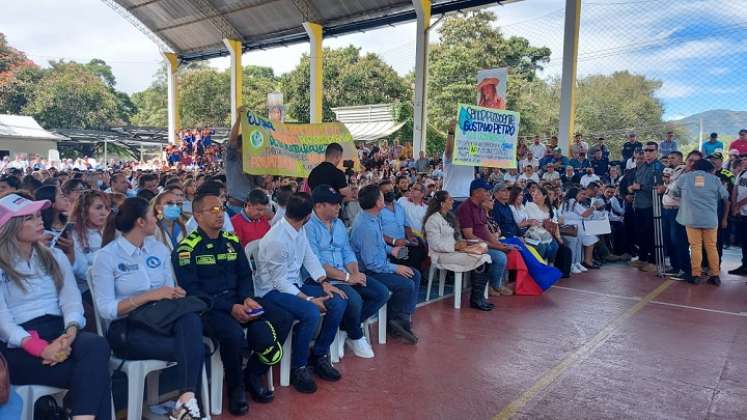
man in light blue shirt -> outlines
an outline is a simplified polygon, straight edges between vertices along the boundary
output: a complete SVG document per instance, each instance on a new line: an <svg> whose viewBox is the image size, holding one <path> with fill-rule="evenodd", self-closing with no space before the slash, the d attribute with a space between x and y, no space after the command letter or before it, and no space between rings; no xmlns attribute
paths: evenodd
<svg viewBox="0 0 747 420"><path fill-rule="evenodd" d="M379 214L385 243L392 246L407 247L407 257L400 260L402 264L404 264L415 269L419 269L427 255L427 251L424 245L417 237L412 229L405 210L395 199L394 185L388 180L384 180L379 184L379 188L384 198L385 205Z"/></svg>
<svg viewBox="0 0 747 420"><path fill-rule="evenodd" d="M724 145L718 138L718 134L714 132L710 134L708 141L702 144L701 152L706 156L710 156L717 152L724 152Z"/></svg>
<svg viewBox="0 0 747 420"><path fill-rule="evenodd" d="M672 153L678 151L678 144L676 139L674 139L672 131L668 131L664 140L661 141L659 145L659 150L661 158L668 157Z"/></svg>
<svg viewBox="0 0 747 420"><path fill-rule="evenodd" d="M324 268L328 279L348 296L348 305L341 323L341 329L346 331L348 338L347 343L357 357L374 358L374 353L361 328L361 323L376 314L389 298L389 292L386 286L374 278L370 278L359 271L357 259L348 239L347 230L344 224L338 217L342 200L342 196L329 185L324 184L316 187L312 192L312 200L314 204L314 210L309 221L304 227L310 246Z"/></svg>
<svg viewBox="0 0 747 420"><path fill-rule="evenodd" d="M411 317L414 312L417 301L421 278L420 272L409 267L391 263L388 259L388 255L397 256L403 248L399 246L391 247L384 242L384 236L379 215L384 206L384 198L377 185L368 185L361 190L358 195L358 200L362 210L356 218L353 224L351 234L351 244L361 267L368 278L374 278L387 286L392 294L389 300L388 309L388 327L390 334L400 337L410 344L416 344L418 340L411 327Z"/></svg>

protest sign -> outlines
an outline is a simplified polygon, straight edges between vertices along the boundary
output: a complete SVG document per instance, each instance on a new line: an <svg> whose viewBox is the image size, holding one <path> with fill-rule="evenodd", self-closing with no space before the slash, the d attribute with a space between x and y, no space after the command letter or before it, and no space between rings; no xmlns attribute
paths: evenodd
<svg viewBox="0 0 747 420"><path fill-rule="evenodd" d="M477 93L477 105L484 107L496 109L506 109L506 103L508 72L508 68L485 69L477 72L477 83L476 87Z"/></svg>
<svg viewBox="0 0 747 420"><path fill-rule="evenodd" d="M242 147L243 169L246 173L256 175L273 175L299 177L307 177L312 169L324 160L327 145L337 141L343 148L343 160L353 160L355 167L359 167L358 157L352 137L342 123L300 124L287 124L275 122L242 108L241 130L243 142Z"/></svg>
<svg viewBox="0 0 747 420"><path fill-rule="evenodd" d="M457 165L503 168L516 168L516 150L519 127L519 113L511 111L487 108L464 104L459 104L455 139L453 163Z"/></svg>

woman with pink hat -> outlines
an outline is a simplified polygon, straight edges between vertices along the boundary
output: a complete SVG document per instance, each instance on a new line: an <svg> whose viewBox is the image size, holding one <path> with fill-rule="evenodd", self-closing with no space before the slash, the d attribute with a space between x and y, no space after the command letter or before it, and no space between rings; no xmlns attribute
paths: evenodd
<svg viewBox="0 0 747 420"><path fill-rule="evenodd" d="M76 283L70 263L64 253L58 249L47 248L41 211L51 206L49 200L32 201L19 194L8 194L0 198L0 352L7 358L12 384L17 385L45 385L68 389L73 420L111 419L111 390L109 368L110 349L105 339L94 334L80 331L85 324L81 295Z"/></svg>

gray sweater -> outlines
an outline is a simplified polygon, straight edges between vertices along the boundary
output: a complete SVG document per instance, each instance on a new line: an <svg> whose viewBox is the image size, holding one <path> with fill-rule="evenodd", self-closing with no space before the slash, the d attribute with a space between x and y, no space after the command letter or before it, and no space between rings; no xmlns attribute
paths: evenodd
<svg viewBox="0 0 747 420"><path fill-rule="evenodd" d="M676 220L680 224L688 227L706 229L718 228L718 201L728 199L728 193L717 176L704 171L693 171L681 175L670 191L674 196L680 198L680 205Z"/></svg>

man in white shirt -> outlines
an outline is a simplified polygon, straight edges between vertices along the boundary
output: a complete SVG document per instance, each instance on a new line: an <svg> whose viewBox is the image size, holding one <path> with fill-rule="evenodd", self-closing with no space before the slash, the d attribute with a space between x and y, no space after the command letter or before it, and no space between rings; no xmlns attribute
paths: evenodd
<svg viewBox="0 0 747 420"><path fill-rule="evenodd" d="M582 140L582 134L576 134L574 139L574 143L570 146L571 152L571 158L578 158L582 154L588 154L589 148L589 144Z"/></svg>
<svg viewBox="0 0 747 420"><path fill-rule="evenodd" d="M271 228L260 241L257 261L257 271L254 279L255 295L264 299L286 310L299 322L295 329L293 340L291 368L291 384L301 393L314 393L317 388L308 365L313 366L313 371L322 379L329 381L338 381L342 375L330 364L329 351L347 307L347 295L328 281L325 270L314 253L308 241L304 226L310 218L313 208L310 196L306 193L294 193L288 200L285 217ZM309 356L309 349L320 321L321 329ZM320 313L326 313L322 321Z"/></svg>
<svg viewBox="0 0 747 420"><path fill-rule="evenodd" d="M580 181L581 187L586 188L590 183L594 182L598 182L600 181L600 177L594 173L594 169L590 167L585 169L586 173L581 177Z"/></svg>
<svg viewBox="0 0 747 420"><path fill-rule="evenodd" d="M424 185L415 183L410 189L408 197L402 197L398 200L398 204L404 209L406 217L414 234L417 236L422 238L423 225L423 219L427 210L427 206L424 201L425 193L426 191Z"/></svg>
<svg viewBox="0 0 747 420"><path fill-rule="evenodd" d="M546 153L546 146L541 143L539 135L535 135L533 139L533 143L528 147L529 150L536 159L541 159L545 157Z"/></svg>
<svg viewBox="0 0 747 420"><path fill-rule="evenodd" d="M452 120L448 130L443 162L444 178L444 184L443 189L449 192L452 198L460 202L466 200L469 196L469 185L475 178L475 168L470 166L453 165L452 160L454 151L455 133L455 128L456 122Z"/></svg>
<svg viewBox="0 0 747 420"><path fill-rule="evenodd" d="M560 185L560 173L555 170L553 163L549 163L546 167L546 172L542 176L542 181L549 182L553 184Z"/></svg>
<svg viewBox="0 0 747 420"><path fill-rule="evenodd" d="M539 176L534 171L534 167L531 165L526 165L523 172L518 178L518 182L526 185L530 180L536 183L540 182Z"/></svg>
<svg viewBox="0 0 747 420"><path fill-rule="evenodd" d="M531 166L535 169L539 168L539 159L536 158L531 151L528 151L525 158L519 161L519 169L523 172L525 167L527 166Z"/></svg>

